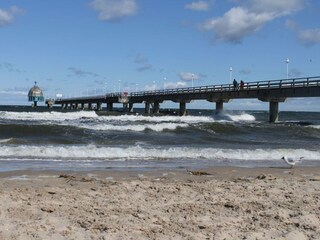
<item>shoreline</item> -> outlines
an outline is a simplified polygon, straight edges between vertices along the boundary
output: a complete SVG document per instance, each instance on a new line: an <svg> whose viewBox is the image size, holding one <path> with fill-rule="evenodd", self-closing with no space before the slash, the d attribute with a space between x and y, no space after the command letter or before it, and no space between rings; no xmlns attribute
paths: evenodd
<svg viewBox="0 0 320 240"><path fill-rule="evenodd" d="M0 173L0 239L213 239L217 240L228 239L270 239L295 240L320 239L320 167L272 168L252 168L218 167L198 170L181 171L123 172L81 172L21 171Z"/></svg>
<svg viewBox="0 0 320 240"><path fill-rule="evenodd" d="M91 176L98 179L111 178L118 180L140 179L142 176L149 179L161 177L178 180L184 180L189 177L215 179L224 180L232 180L236 178L247 177L256 177L262 174L272 174L278 177L294 176L309 175L320 176L320 166L297 166L293 168L287 167L249 167L227 166L217 166L215 167L180 169L175 168L148 170L145 169L141 170L127 170L123 169L119 170L114 169L98 170L87 171L49 170L48 171L42 170L17 170L0 172L0 179L21 176L38 177L36 176L49 177L64 175L71 175L77 177L82 177Z"/></svg>

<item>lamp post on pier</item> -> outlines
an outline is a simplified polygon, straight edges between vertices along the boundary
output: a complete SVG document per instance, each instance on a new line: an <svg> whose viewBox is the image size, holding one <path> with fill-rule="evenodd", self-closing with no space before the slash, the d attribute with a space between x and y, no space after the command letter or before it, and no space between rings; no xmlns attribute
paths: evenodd
<svg viewBox="0 0 320 240"><path fill-rule="evenodd" d="M288 81L289 75L289 63L290 61L288 57L286 60L286 77Z"/></svg>
<svg viewBox="0 0 320 240"><path fill-rule="evenodd" d="M233 69L231 66L229 69L229 74L230 72L229 77L229 84L231 84L232 80L232 73Z"/></svg>
<svg viewBox="0 0 320 240"><path fill-rule="evenodd" d="M192 89L194 86L194 73L192 73Z"/></svg>

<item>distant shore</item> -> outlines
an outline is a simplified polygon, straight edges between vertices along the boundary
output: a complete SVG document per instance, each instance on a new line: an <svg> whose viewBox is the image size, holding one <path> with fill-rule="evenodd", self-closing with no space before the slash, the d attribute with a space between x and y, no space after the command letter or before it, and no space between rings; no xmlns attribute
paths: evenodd
<svg viewBox="0 0 320 240"><path fill-rule="evenodd" d="M0 222L0 239L273 239L320 239L320 183L320 167L298 167L293 169L281 168L251 168L217 167L201 170L173 171L113 172L109 171L91 172L43 172L27 171L5 172L0 173Z"/></svg>

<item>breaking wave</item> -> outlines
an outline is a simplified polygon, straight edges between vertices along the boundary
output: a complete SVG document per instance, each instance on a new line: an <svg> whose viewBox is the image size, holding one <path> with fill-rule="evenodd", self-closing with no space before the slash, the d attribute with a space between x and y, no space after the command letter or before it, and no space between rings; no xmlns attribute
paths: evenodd
<svg viewBox="0 0 320 240"><path fill-rule="evenodd" d="M320 150L292 149L228 149L206 148L179 147L161 148L151 148L138 146L124 147L102 147L94 145L80 146L25 146L0 146L0 160L17 159L35 159L74 160L131 160L135 159L140 160L159 160L182 159L209 160L228 160L232 161L237 160L250 160L254 161L267 160L277 160L281 161L282 156L292 157L290 158L302 157L306 160L320 161Z"/></svg>
<svg viewBox="0 0 320 240"><path fill-rule="evenodd" d="M147 122L158 123L165 122L188 123L210 123L218 121L227 121L225 120L234 121L254 121L255 117L247 113L243 113L239 115L233 114L229 114L223 115L222 120L221 117L209 116L152 116L130 115L108 116L99 116L93 111L88 111L66 112L67 113L59 112L26 112L6 112L2 111L0 114L0 119L12 120L35 121L56 121L56 122L68 120L91 119L98 119L99 121L110 122L118 121L123 122Z"/></svg>
<svg viewBox="0 0 320 240"><path fill-rule="evenodd" d="M99 116L93 111L88 111L68 112L64 113L60 112L56 112L52 111L53 112L0 112L0 119L13 120L35 121L60 121L71 120L75 120L83 118L96 118Z"/></svg>
<svg viewBox="0 0 320 240"><path fill-rule="evenodd" d="M7 139L0 139L0 143L7 143L12 141L13 139L14 138L9 138Z"/></svg>
<svg viewBox="0 0 320 240"><path fill-rule="evenodd" d="M77 127L88 129L102 131L134 131L139 132L147 130L153 130L151 131L161 132L167 130L174 130L178 128L184 128L190 126L187 124L167 123L158 123L156 124L145 124L125 125L119 125L105 124L85 125L80 125Z"/></svg>

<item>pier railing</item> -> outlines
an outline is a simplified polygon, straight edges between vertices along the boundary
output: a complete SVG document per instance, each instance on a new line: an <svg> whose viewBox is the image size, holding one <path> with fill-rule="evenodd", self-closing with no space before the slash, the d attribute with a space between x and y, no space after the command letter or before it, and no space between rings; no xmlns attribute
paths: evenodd
<svg viewBox="0 0 320 240"><path fill-rule="evenodd" d="M290 79L274 80L266 81L250 82L244 83L243 87L237 86L239 87L234 87L233 84L212 85L206 86L182 88L168 89L149 91L132 92L127 96L145 96L160 95L177 94L196 93L219 92L235 91L244 90L272 89L293 88L305 87L320 86L320 77L311 77L309 78L300 78ZM121 93L111 93L106 95L106 97L111 97L120 96Z"/></svg>
<svg viewBox="0 0 320 240"><path fill-rule="evenodd" d="M277 89L309 87L320 87L320 76L318 77L309 77L289 79L273 80L262 81L252 82L245 82L243 86L234 87L233 84L210 85L206 86L192 87L183 88L165 89L159 90L141 91L128 93L127 97L140 97L147 96L181 94L203 93L216 92L246 91L256 90L263 89ZM62 101L83 100L83 101L95 99L103 99L115 97L122 97L124 93L120 92L114 93L107 93L104 95L89 96L83 97L70 98L54 99L54 101Z"/></svg>

